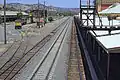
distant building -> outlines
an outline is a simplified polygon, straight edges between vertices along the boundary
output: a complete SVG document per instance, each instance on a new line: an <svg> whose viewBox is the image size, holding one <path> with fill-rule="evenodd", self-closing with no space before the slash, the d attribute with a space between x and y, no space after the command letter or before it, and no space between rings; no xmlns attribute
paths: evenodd
<svg viewBox="0 0 120 80"><path fill-rule="evenodd" d="M97 7L98 11L101 11L107 8L111 5L115 3L120 3L120 0L97 0L98 2L96 3L98 3Z"/></svg>
<svg viewBox="0 0 120 80"><path fill-rule="evenodd" d="M17 13L19 13L19 11L6 11L6 20L9 21L13 21L17 19ZM4 16L4 11L0 11L0 15L3 22ZM22 12L23 16L26 17L28 16L28 13Z"/></svg>
<svg viewBox="0 0 120 80"><path fill-rule="evenodd" d="M34 14L32 15L37 18L39 15L39 17L43 17L44 15L44 10L43 9L37 10L38 9L30 11Z"/></svg>
<svg viewBox="0 0 120 80"><path fill-rule="evenodd" d="M36 10L32 10L33 16L37 18L38 17L38 13L40 17L44 17L44 10L42 9L38 10L40 11L38 12L37 8ZM49 14L50 17L52 14L52 16L56 15L57 11L52 9L48 9L46 11L45 9L45 14L46 18Z"/></svg>

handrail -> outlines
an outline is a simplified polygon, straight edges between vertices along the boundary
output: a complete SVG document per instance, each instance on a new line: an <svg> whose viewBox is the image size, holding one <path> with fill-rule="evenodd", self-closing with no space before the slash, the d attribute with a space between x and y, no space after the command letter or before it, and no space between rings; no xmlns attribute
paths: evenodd
<svg viewBox="0 0 120 80"><path fill-rule="evenodd" d="M82 53L85 60L84 61L84 66L88 66L85 68L86 72L86 74L89 79L90 78L92 78L87 80L106 80L108 79L109 69L109 54L107 50L94 36L88 31L84 29L79 26L80 25L80 21L76 18L73 19L75 19L75 23L77 28L78 40L80 44L79 46L81 47ZM89 74L87 74L87 73L91 73Z"/></svg>

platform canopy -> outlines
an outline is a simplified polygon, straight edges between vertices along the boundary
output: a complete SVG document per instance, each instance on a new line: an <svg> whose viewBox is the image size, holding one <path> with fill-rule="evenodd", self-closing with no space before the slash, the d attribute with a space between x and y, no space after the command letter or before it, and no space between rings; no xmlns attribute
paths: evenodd
<svg viewBox="0 0 120 80"><path fill-rule="evenodd" d="M6 11L6 15L9 16L16 16L18 12L19 14L19 11ZM21 12L24 16L28 16L28 13L22 12ZM0 15L3 16L4 16L4 11L0 11Z"/></svg>
<svg viewBox="0 0 120 80"><path fill-rule="evenodd" d="M101 42L104 46L105 48L109 49L110 48L114 48L119 47L120 49L120 34L115 34L117 35L111 35L99 37L96 37L97 40ZM106 31L96 31L94 32L98 35L102 35L107 34L109 33ZM111 33L120 33L120 30L116 31L112 31ZM91 33L95 36L93 32L91 30Z"/></svg>
<svg viewBox="0 0 120 80"><path fill-rule="evenodd" d="M116 31L111 31L111 34L118 33L119 33L119 34L112 35L102 36L100 37L96 37L107 49L112 48L120 47L120 35L120 30L114 30ZM94 31L96 34L96 35L93 33L93 31L89 31L95 36L98 35L102 35L109 34L109 32L107 31ZM101 21L102 19L102 24L106 26L109 25L109 21L108 21L107 17L102 17ZM120 20L113 20L113 26L118 25L120 25ZM99 23L99 19L97 17L96 19L96 25L100 24ZM110 21L111 23L112 25L112 21Z"/></svg>
<svg viewBox="0 0 120 80"><path fill-rule="evenodd" d="M120 14L120 3L116 3L110 6L106 9L98 13L101 14Z"/></svg>

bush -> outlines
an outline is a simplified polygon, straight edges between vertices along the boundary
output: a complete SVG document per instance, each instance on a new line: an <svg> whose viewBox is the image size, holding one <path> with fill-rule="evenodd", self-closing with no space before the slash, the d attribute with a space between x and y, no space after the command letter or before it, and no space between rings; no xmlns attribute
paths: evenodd
<svg viewBox="0 0 120 80"><path fill-rule="evenodd" d="M50 17L49 16L48 21L52 22L54 20L52 19L54 18Z"/></svg>

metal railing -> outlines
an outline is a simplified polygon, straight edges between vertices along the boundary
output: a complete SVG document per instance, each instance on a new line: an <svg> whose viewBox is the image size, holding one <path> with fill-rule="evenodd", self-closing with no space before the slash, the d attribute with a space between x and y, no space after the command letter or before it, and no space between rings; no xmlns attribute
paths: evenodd
<svg viewBox="0 0 120 80"><path fill-rule="evenodd" d="M108 80L109 72L109 54L106 48L97 40L95 36L92 35L89 31L84 28L80 27L80 20L78 18L74 18L76 27L77 27L77 32L79 44L82 54L84 64L85 70L86 79L89 80Z"/></svg>

